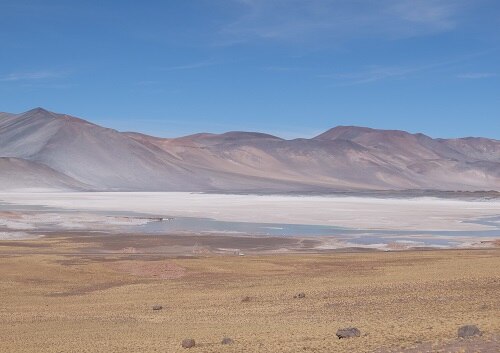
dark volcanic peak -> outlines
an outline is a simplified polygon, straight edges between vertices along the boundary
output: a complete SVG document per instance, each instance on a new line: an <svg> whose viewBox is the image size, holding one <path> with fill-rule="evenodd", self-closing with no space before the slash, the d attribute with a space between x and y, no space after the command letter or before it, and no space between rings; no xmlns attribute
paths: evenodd
<svg viewBox="0 0 500 353"><path fill-rule="evenodd" d="M41 107L36 107L22 114L57 114L52 112L51 112Z"/></svg>
<svg viewBox="0 0 500 353"><path fill-rule="evenodd" d="M371 128L354 126L339 126L332 128L321 134L312 139L324 140L328 140L341 139L350 140L362 134L372 132L377 130Z"/></svg>
<svg viewBox="0 0 500 353"><path fill-rule="evenodd" d="M56 119L69 121L77 123L86 124L96 126L96 125L80 118L74 117L70 115L57 113L49 111L41 107L37 107L26 112L19 114L19 118L38 119Z"/></svg>
<svg viewBox="0 0 500 353"><path fill-rule="evenodd" d="M183 136L177 138L175 138L179 140L184 139L188 140L205 138L209 138L213 136L218 136L217 134L213 133L196 133L194 134Z"/></svg>
<svg viewBox="0 0 500 353"><path fill-rule="evenodd" d="M282 139L276 136L264 133L254 132L234 131L230 131L232 132L227 132L216 136L224 140L231 140L252 139L265 139L282 140Z"/></svg>
<svg viewBox="0 0 500 353"><path fill-rule="evenodd" d="M21 119L59 119L63 117L64 115L49 111L43 108L39 107L27 111L16 115Z"/></svg>
<svg viewBox="0 0 500 353"><path fill-rule="evenodd" d="M39 107L30 110L23 113L18 114L19 117L22 118L43 119L55 119L57 116L57 114L49 111L45 109Z"/></svg>
<svg viewBox="0 0 500 353"><path fill-rule="evenodd" d="M353 126L337 126L313 138L315 139L326 140L342 139L349 140L354 140L360 137L371 134L376 135L382 137L386 136L395 137L420 136L426 136L422 134L412 134L405 131L399 130L391 130L377 129L365 127Z"/></svg>
<svg viewBox="0 0 500 353"><path fill-rule="evenodd" d="M256 132L234 131L219 134L211 133L199 133L185 136L178 138L181 139L199 140L202 139L210 139L224 141L236 140L247 139L269 139L282 140L281 138L269 134Z"/></svg>
<svg viewBox="0 0 500 353"><path fill-rule="evenodd" d="M36 108L21 114L0 113L0 157L11 157L3 160L0 170L0 189L35 187L74 189L140 191L231 191L292 192L359 190L391 190L418 189L471 191L476 190L500 190L500 141L482 138L434 139L425 135L396 130L382 130L352 126L339 126L311 139L286 140L265 133L235 131L219 134L202 133L174 139L159 138L137 133L124 133L102 127L68 115L54 113L42 108Z"/></svg>
<svg viewBox="0 0 500 353"><path fill-rule="evenodd" d="M245 143L255 142L256 143L267 141L284 141L283 139L269 134L254 132L233 131L220 134L206 133L201 133L185 136L173 140L182 143L191 143L203 146L224 144Z"/></svg>

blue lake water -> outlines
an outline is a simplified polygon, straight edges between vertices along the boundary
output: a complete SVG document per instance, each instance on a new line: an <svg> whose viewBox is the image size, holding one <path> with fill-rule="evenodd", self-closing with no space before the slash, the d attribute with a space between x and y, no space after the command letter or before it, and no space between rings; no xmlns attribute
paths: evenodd
<svg viewBox="0 0 500 353"><path fill-rule="evenodd" d="M394 230L358 229L321 225L236 222L222 221L206 218L184 217L166 218L157 220L153 218L147 224L139 225L113 226L113 230L104 224L92 230L142 234L150 234L154 235L187 233L206 234L238 235L293 237L331 237L343 242L353 245L369 246L377 244L398 243L416 244L414 246L440 246L447 247L459 245L465 240L473 238L478 241L482 239L500 239L500 215L492 217L488 217L467 222L489 227L490 229L469 231ZM17 206L0 203L0 210L42 213L46 212L64 214L78 213L82 211L56 209L48 207L32 206ZM84 211L86 213L112 217L151 218L151 215L126 212L100 212ZM45 225L36 229L43 232L61 231L61 228ZM63 230L71 232L71 228Z"/></svg>
<svg viewBox="0 0 500 353"><path fill-rule="evenodd" d="M500 216L484 218L471 222L492 227L488 230L470 231L439 231L417 230L390 230L356 229L322 225L312 225L269 223L230 222L204 218L197 218L183 217L153 222L143 225L134 227L133 231L155 234L182 233L206 233L219 234L272 236L295 237L313 237L317 236L332 237L345 241L361 245L384 244L388 242L415 242L422 246L452 246L460 244L462 238L500 238Z"/></svg>

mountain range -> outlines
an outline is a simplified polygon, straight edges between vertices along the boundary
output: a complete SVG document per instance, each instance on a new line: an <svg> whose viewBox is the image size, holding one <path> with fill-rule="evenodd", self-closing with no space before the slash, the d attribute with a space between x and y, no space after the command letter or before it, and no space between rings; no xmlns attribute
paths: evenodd
<svg viewBox="0 0 500 353"><path fill-rule="evenodd" d="M302 138L289 140L266 134L251 132L231 132L220 134L203 133L177 138L160 138L132 132L121 132L96 125L82 119L37 108L20 114L0 113L0 191L37 189L45 190L120 191L204 191L243 192L306 192L376 190L449 190L458 191L493 190L500 191L500 140L472 137L453 139L435 139L425 135L395 130L382 130L351 126L338 126L310 139Z"/></svg>

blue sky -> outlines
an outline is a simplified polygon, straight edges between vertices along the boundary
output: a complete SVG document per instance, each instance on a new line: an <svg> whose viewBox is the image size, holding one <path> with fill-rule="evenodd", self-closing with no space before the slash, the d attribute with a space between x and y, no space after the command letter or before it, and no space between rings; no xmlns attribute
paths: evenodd
<svg viewBox="0 0 500 353"><path fill-rule="evenodd" d="M171 137L204 131L219 132L234 130L262 131L289 138L310 137L336 125L356 125L421 132L437 137L484 136L500 139L500 0L263 0L67 1L0 0L0 111L21 112L38 106L81 117L118 130L133 130L160 136Z"/></svg>

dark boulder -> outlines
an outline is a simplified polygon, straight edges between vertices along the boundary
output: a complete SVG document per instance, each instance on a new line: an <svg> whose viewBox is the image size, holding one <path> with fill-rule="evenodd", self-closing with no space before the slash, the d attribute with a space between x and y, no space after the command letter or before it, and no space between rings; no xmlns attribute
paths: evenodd
<svg viewBox="0 0 500 353"><path fill-rule="evenodd" d="M477 326L473 325L467 325L460 327L458 330L458 337L463 338L465 338L477 336L481 336L483 334L482 333L478 328Z"/></svg>
<svg viewBox="0 0 500 353"><path fill-rule="evenodd" d="M221 342L222 345L230 345L234 343L234 342L231 338L225 337L224 337Z"/></svg>
<svg viewBox="0 0 500 353"><path fill-rule="evenodd" d="M191 348L195 347L195 340L193 339L184 339L182 342L182 347L185 348Z"/></svg>
<svg viewBox="0 0 500 353"><path fill-rule="evenodd" d="M360 330L354 327L349 327L351 328L347 328L339 329L336 334L339 339L358 337L362 334L361 333Z"/></svg>
<svg viewBox="0 0 500 353"><path fill-rule="evenodd" d="M153 305L152 310L154 311L158 311L163 309L164 308L160 305Z"/></svg>

